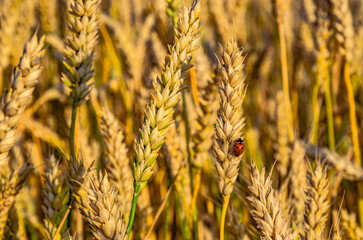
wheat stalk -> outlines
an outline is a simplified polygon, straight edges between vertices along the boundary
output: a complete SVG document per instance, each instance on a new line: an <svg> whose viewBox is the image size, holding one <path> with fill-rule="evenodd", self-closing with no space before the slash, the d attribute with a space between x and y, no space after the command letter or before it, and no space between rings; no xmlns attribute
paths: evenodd
<svg viewBox="0 0 363 240"><path fill-rule="evenodd" d="M265 178L265 169L260 173L255 164L256 163L252 163L250 171L251 177L251 183L248 187L249 194L247 198L250 203L251 208L250 212L252 216L258 224L258 229L262 232L261 240L268 239L293 239L287 223L283 217L280 208L279 200L275 197L274 190L272 187L271 173Z"/></svg>
<svg viewBox="0 0 363 240"><path fill-rule="evenodd" d="M39 41L35 34L30 41L24 46L24 50L21 58L18 64L13 71L11 75L9 90L4 90L1 101L0 108L0 165L0 171L6 167L9 159L9 152L16 140L16 131L18 123L31 99L36 84L38 83L42 68L40 64L44 54L43 45L44 47L44 36Z"/></svg>

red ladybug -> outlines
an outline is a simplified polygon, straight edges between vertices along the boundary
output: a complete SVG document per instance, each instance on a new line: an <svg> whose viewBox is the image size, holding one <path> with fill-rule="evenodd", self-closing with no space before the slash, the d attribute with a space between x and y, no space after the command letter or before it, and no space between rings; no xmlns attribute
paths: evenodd
<svg viewBox="0 0 363 240"><path fill-rule="evenodd" d="M239 138L234 142L233 149L234 155L237 157L241 155L243 153L245 145L244 141L240 138Z"/></svg>

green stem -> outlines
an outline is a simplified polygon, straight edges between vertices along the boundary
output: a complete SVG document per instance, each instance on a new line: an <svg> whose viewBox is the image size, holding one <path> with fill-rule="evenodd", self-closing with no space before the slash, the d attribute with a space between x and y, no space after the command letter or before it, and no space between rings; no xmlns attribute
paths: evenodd
<svg viewBox="0 0 363 240"><path fill-rule="evenodd" d="M331 90L330 82L330 78L329 74L328 69L324 69L324 73L325 91L325 99L327 115L328 135L328 141L329 147L332 151L333 150L335 149L335 145L334 126L333 114L332 105Z"/></svg>
<svg viewBox="0 0 363 240"><path fill-rule="evenodd" d="M177 212L181 222L181 230L183 238L187 240L190 239L190 230L187 223L186 222L185 216L185 212L182 208L181 201L180 203L180 198L179 194L175 191L174 190L175 200L175 201Z"/></svg>
<svg viewBox="0 0 363 240"><path fill-rule="evenodd" d="M75 144L75 129L77 113L77 101L73 99L72 110L71 122L70 131L70 141L71 155L72 161L75 161L76 159ZM72 219L72 209L71 207L67 220L67 229L69 230L71 229ZM69 206L72 202L73 200L73 196L72 191L69 187L69 195L68 204Z"/></svg>
<svg viewBox="0 0 363 240"><path fill-rule="evenodd" d="M134 188L134 192L133 196L131 209L130 214L129 220L127 228L127 234L130 238L130 235L133 223L136 210L137 199L139 194L138 191L140 187L140 185L136 185Z"/></svg>
<svg viewBox="0 0 363 240"><path fill-rule="evenodd" d="M70 131L70 140L71 156L73 159L74 160L76 159L75 144L75 129L76 123L77 107L77 103L74 99L73 101L72 108L72 115Z"/></svg>

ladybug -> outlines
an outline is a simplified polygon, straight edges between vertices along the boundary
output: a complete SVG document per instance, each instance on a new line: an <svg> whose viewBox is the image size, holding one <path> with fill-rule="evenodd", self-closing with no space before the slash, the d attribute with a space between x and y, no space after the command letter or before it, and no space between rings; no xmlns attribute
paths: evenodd
<svg viewBox="0 0 363 240"><path fill-rule="evenodd" d="M245 145L244 141L240 138L239 138L234 142L233 147L233 151L235 156L237 157L241 155L243 153Z"/></svg>

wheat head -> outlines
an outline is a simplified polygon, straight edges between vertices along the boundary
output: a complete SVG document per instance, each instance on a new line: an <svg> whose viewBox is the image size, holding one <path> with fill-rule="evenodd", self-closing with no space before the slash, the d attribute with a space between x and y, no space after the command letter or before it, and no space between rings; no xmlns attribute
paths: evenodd
<svg viewBox="0 0 363 240"><path fill-rule="evenodd" d="M225 50L221 49L221 56L219 60L220 83L219 87L220 103L218 114L217 122L215 126L216 139L213 145L213 150L216 156L215 164L218 175L218 183L219 189L223 197L229 196L233 190L233 185L237 178L239 170L239 164L243 155L237 156L233 153L233 143L239 138L243 139L242 130L245 124L243 114L242 107L245 91L246 91L245 78L243 71L244 63L243 50L238 48L236 40L232 40Z"/></svg>
<svg viewBox="0 0 363 240"><path fill-rule="evenodd" d="M161 74L154 85L154 92L149 100L145 114L144 122L140 132L140 136L135 145L134 170L134 185L139 187L134 192L138 193L146 186L147 182L152 175L154 166L161 147L165 141L165 137L169 127L173 122L173 108L180 99L180 89L188 72L187 70L192 67L191 61L192 59L192 53L197 47L199 37L200 25L199 27L200 10L199 1L195 1L190 11L184 10L178 23L178 28L175 29L175 36L174 44L170 49L170 53L167 57L162 69Z"/></svg>

